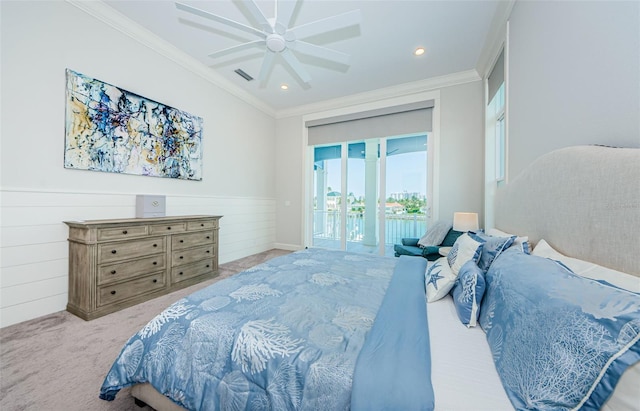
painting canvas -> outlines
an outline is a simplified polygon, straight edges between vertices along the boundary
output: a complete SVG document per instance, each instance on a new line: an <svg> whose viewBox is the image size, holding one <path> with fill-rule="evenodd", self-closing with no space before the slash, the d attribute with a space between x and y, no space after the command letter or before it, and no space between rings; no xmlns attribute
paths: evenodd
<svg viewBox="0 0 640 411"><path fill-rule="evenodd" d="M114 86L67 69L66 74L66 129L64 167L68 168L193 180L202 180L202 118L148 99Z"/></svg>

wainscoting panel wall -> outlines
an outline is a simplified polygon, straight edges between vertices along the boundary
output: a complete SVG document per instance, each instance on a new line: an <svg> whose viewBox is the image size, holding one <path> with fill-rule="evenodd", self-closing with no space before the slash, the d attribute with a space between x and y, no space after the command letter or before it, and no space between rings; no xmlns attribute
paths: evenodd
<svg viewBox="0 0 640 411"><path fill-rule="evenodd" d="M1 190L0 195L2 200L0 210L0 328L65 309L67 302L68 276L68 261L67 228L63 221L135 217L136 194L106 193L81 193L53 191ZM267 198L197 196L179 196L167 195L167 215L221 215L219 237L219 260L220 264L274 248L276 227L275 214L275 199Z"/></svg>

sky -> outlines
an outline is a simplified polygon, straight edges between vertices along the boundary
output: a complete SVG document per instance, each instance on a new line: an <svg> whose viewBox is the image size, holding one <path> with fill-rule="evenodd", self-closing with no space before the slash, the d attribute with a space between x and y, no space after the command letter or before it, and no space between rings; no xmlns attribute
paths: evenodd
<svg viewBox="0 0 640 411"><path fill-rule="evenodd" d="M416 192L426 195L426 169L427 153L424 151L387 156L387 181L386 196L389 197L391 193L402 192ZM348 166L348 193L353 192L356 197L364 196L364 159L349 159ZM341 185L340 159L326 160L328 175L328 186L333 191L340 191Z"/></svg>

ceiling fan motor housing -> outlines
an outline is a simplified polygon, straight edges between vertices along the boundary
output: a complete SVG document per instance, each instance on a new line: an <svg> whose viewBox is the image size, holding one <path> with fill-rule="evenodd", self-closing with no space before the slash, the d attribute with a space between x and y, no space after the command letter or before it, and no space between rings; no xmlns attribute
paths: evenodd
<svg viewBox="0 0 640 411"><path fill-rule="evenodd" d="M266 44L267 48L273 52L277 53L283 51L286 47L286 43L284 37L276 33L274 33L267 36L266 40Z"/></svg>

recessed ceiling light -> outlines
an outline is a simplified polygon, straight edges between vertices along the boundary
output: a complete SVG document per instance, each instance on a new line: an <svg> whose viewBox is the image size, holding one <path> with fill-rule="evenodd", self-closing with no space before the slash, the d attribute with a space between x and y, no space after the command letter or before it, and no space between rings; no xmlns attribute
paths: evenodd
<svg viewBox="0 0 640 411"><path fill-rule="evenodd" d="M424 54L425 52L425 48L423 47L419 47L415 49L414 54L414 55L419 56Z"/></svg>
<svg viewBox="0 0 640 411"><path fill-rule="evenodd" d="M283 90L288 90L289 86L286 84L281 84L280 88Z"/></svg>

